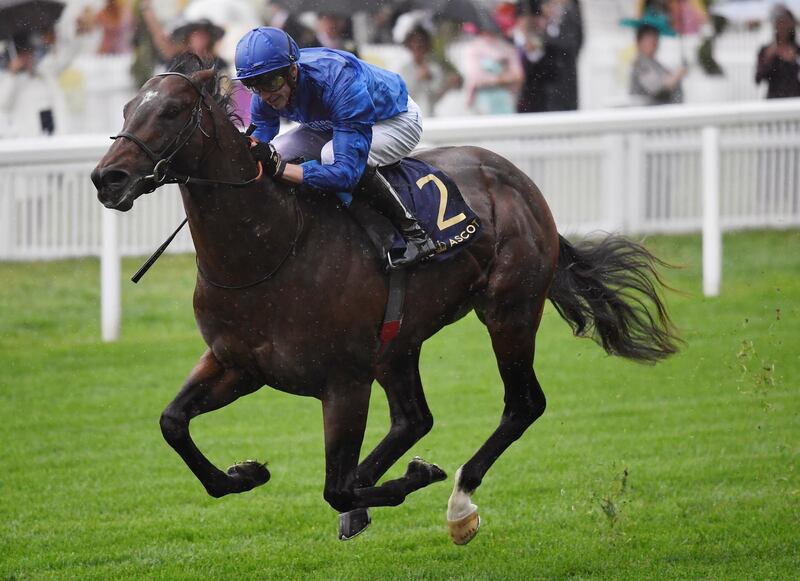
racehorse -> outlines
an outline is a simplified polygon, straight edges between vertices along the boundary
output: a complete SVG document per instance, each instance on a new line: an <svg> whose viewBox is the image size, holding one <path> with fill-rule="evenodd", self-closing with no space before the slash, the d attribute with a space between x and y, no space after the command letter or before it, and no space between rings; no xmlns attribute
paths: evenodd
<svg viewBox="0 0 800 581"><path fill-rule="evenodd" d="M447 514L453 541L462 545L472 539L481 523L471 498L494 461L545 411L545 396L533 369L535 338L547 298L578 335L592 336L608 353L651 364L675 352L679 342L659 294L662 284L656 269L662 263L642 246L617 235L573 244L558 234L551 212L537 186L508 160L478 147L447 147L418 152L417 157L448 173L483 223L483 234L449 261L419 264L408 271L404 322L396 338L382 351L378 337L387 298L388 280L382 260L364 232L334 197L260 177L259 168L249 153L249 143L229 117L216 72L196 65L152 77L125 107L123 129L91 174L104 207L128 212L139 197L168 182L179 182L198 262L193 312L207 349L159 420L163 436L213 497L243 492L269 481L267 467L255 461L241 462L222 472L195 447L188 428L191 418L227 405L265 385L288 393L318 398L322 402L326 464L324 498L340 515L339 538L349 539L370 524L368 507L400 505L409 493L447 477L439 467L416 457L401 478L377 484L386 471L433 427L419 374L421 344L443 327L474 311L488 330L506 395L499 425L472 457L457 470ZM359 463L373 379L385 389L392 427L377 447Z"/></svg>

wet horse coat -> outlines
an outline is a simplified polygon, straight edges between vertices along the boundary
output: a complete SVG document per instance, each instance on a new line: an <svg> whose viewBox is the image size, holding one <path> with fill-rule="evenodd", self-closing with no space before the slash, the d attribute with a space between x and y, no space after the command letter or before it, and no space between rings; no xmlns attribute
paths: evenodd
<svg viewBox="0 0 800 581"><path fill-rule="evenodd" d="M449 262L419 265L409 271L404 326L383 356L378 358L378 335L388 290L382 262L357 224L330 197L266 180L238 187L213 183L247 182L257 173L246 142L211 96L217 80L213 71L201 69L189 78L174 75L151 79L125 108L125 139L117 139L92 173L100 201L107 207L128 211L137 197L151 190L154 162L137 141L170 160L168 170L190 179L180 188L199 262L194 304L197 323L208 348L160 419L163 435L213 497L246 491L270 479L265 466L249 461L222 472L196 448L189 433L189 420L267 385L289 393L319 398L323 410L326 464L324 496L333 508L352 517L343 519L339 536L347 539L368 525L363 508L400 504L410 492L446 477L440 468L420 460L412 461L404 477L378 485L380 477L434 425L419 375L421 344L444 326L474 310L488 329L505 391L505 406L498 428L458 472L448 517L456 523L455 542L468 542L477 530L477 514L469 499L494 461L545 411L545 398L533 369L535 337L547 297L579 334L594 334L608 352L644 361L655 361L675 351L675 340L659 296L653 258L644 248L618 237L575 247L559 236L544 198L535 184L509 161L477 147L439 148L417 156L451 176L483 224L483 235ZM385 389L392 425L384 439L359 463L373 379ZM651 301L650 311L625 297L632 289ZM184 137L197 102L201 112L197 130ZM176 135L186 139L173 153Z"/></svg>

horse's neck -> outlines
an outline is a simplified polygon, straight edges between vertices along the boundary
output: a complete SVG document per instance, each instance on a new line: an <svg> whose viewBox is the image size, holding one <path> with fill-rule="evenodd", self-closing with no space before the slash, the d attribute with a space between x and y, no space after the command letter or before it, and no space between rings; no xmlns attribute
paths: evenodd
<svg viewBox="0 0 800 581"><path fill-rule="evenodd" d="M180 187L199 261L209 275L218 279L235 282L242 278L252 277L252 273L270 269L295 237L296 219L293 203L278 185L265 180L243 187L196 185ZM248 180L254 176L256 170L242 139L235 134L219 136L222 151L214 150L202 164L198 177L235 182Z"/></svg>

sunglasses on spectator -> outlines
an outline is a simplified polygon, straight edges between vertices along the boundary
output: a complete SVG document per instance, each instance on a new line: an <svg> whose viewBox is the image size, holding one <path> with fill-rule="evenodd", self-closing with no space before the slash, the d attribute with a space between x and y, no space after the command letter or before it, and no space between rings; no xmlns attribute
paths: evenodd
<svg viewBox="0 0 800 581"><path fill-rule="evenodd" d="M255 93L259 93L263 91L271 93L279 90L287 83L287 78L285 74L278 74L265 79L257 79L253 84L244 83L246 88Z"/></svg>

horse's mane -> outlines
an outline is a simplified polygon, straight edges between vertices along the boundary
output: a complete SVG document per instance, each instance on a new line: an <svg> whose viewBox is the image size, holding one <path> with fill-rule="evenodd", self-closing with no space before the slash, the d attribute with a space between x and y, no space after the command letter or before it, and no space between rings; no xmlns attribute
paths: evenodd
<svg viewBox="0 0 800 581"><path fill-rule="evenodd" d="M201 70L214 69L214 76L213 89L211 96L215 101L226 113L230 121L238 126L243 126L243 120L236 111L233 94L236 89L236 85L228 82L230 78L219 70L217 61L206 61L195 53L187 52L176 57L170 66L169 71L190 75Z"/></svg>

